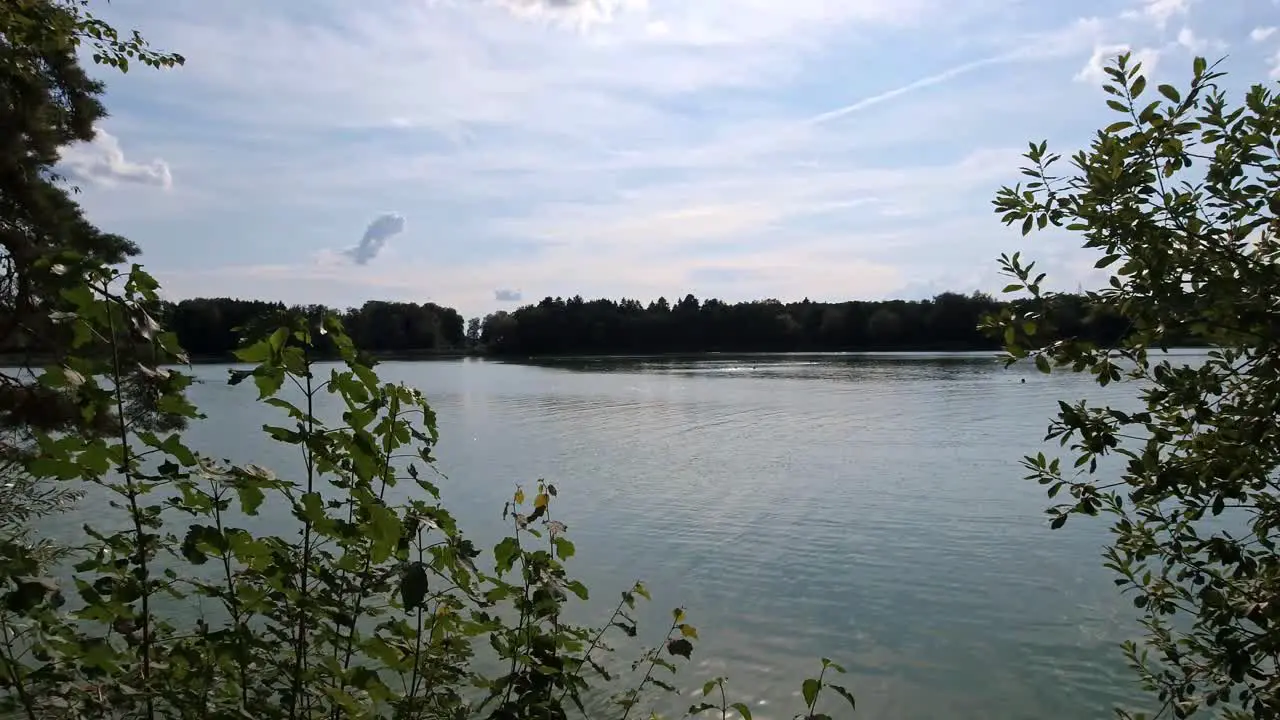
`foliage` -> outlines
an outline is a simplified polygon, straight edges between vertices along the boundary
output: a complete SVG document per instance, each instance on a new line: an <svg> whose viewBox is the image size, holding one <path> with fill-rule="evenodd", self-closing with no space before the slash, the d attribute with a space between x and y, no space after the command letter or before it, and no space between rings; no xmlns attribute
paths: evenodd
<svg viewBox="0 0 1280 720"><path fill-rule="evenodd" d="M363 350L378 353L433 351L459 349L465 345L464 319L456 310L431 303L410 303L370 301L357 308L348 309L340 314L344 329ZM177 333L185 349L198 357L229 357L239 344L242 327L252 333L254 327L271 328L276 320L287 315L299 315L317 319L335 312L321 305L287 307L283 304L222 298L197 298L182 301L164 308L165 324ZM337 349L318 338L318 350L326 356L337 357Z"/></svg>
<svg viewBox="0 0 1280 720"><path fill-rule="evenodd" d="M980 318L1006 305L981 294L944 293L930 300L829 303L767 301L730 304L715 300L700 301L690 295L672 307L661 299L646 307L632 300L545 299L537 304L464 322L456 310L429 303L369 302L341 313L343 327L363 350L382 355L484 350L499 355L587 354L728 351L776 351L924 349L941 350L997 349L998 344L977 329ZM281 317L302 315L315 319L335 311L320 305L286 307L284 303L223 298L197 298L164 305L158 314L162 324L177 333L182 345L193 357L229 359L243 336L257 328L272 328ZM1061 333L1108 341L1125 329L1114 314L1091 307L1082 295L1061 296L1054 313ZM323 339L317 339L317 351L329 358L338 352Z"/></svg>
<svg viewBox="0 0 1280 720"><path fill-rule="evenodd" d="M136 60L154 68L171 67L184 64L185 60L180 54L155 51L136 29L122 38L118 30L91 13L89 0L10 0L0 11L0 32L7 44L6 50L36 48L61 52L74 52L86 43L91 47L93 61L127 73L131 60Z"/></svg>
<svg viewBox="0 0 1280 720"><path fill-rule="evenodd" d="M84 273L101 264L120 263L139 252L136 246L124 238L101 231L87 221L54 170L61 148L73 142L93 139L95 123L106 115L99 98L104 86L89 78L77 61L77 49L89 44L97 61L125 71L131 58L159 67L182 63L182 57L153 51L136 32L124 38L90 12L86 0L11 0L0 5L0 164L0 347L7 351L7 363L31 368L30 350L38 347L45 354L62 355L71 341L68 328L56 322L69 308L67 294L84 291ZM111 415L101 415L91 425L62 391L31 383L29 373L0 373L0 455L9 457L29 446L29 427L84 432L112 432ZM123 381L132 389L130 404L145 403L154 395L153 377L131 372ZM137 349L120 345L116 351L129 354ZM103 344L94 352L108 352Z"/></svg>
<svg viewBox="0 0 1280 720"><path fill-rule="evenodd" d="M64 548L67 566L53 567L20 543L0 544L0 710L35 718L554 718L604 716L626 719L652 701L650 690L676 691L669 678L690 657L699 634L678 608L662 642L645 651L628 674L608 668L609 634L633 638L639 632L631 611L649 593L640 582L626 592L602 628L579 627L565 620L567 603L588 598L587 588L567 574L563 563L575 553L564 523L552 516L557 490L550 483L518 488L504 511L512 532L487 554L464 535L440 500L432 465L438 437L434 413L418 391L379 380L335 315L294 317L236 352L252 369L231 370L230 384L252 383L260 402L280 413L282 420L262 429L274 441L297 448L297 471L280 476L263 467L215 460L187 446L180 431L159 434L139 424L123 398L124 354L91 352L102 337L114 346L155 345L161 356L179 353L176 334L151 331L149 310L156 300L156 283L137 266L125 273L103 267L86 277L85 292L71 293L72 353L39 373L43 386L72 389L86 414L113 412L120 420L117 436L37 433L41 455L25 466L35 479L90 486L108 501L85 528L86 546ZM192 419L199 413L184 395L191 377L154 364L145 370L169 378L157 405ZM805 718L826 718L815 708L822 677L804 684ZM340 365L316 364L319 337L338 350ZM598 683L635 681L610 696ZM607 696L614 711L587 710Z"/></svg>
<svg viewBox="0 0 1280 720"><path fill-rule="evenodd" d="M1056 368L1091 372L1101 385L1126 380L1138 382L1140 405L1132 409L1063 402L1047 434L1070 450L1068 458L1027 457L1029 477L1068 499L1048 511L1055 529L1074 516L1111 515L1114 538L1105 553L1106 563L1142 613L1145 638L1123 647L1129 661L1166 711L1181 718L1208 707L1230 718L1280 718L1280 563L1275 536L1280 523L1280 435L1275 430L1280 401L1280 348L1275 299L1280 283L1280 158L1280 102L1273 89L1254 85L1236 105L1218 85L1223 74L1198 57L1188 88L1165 85L1150 89L1140 66L1124 54L1108 70L1108 104L1119 117L1073 158L1070 174L1055 174L1060 156L1035 143L1027 154L1029 183L1001 190L994 204L1006 223L1020 223L1024 234L1053 225L1083 235L1085 247L1102 255L1096 267L1112 268L1108 286L1089 294L1090 301L1125 318L1128 329L1113 349L1079 338L1055 339L1056 330L1046 317L1061 297L1041 288L1042 276L1015 254L1000 261L1014 281L1007 290L1028 293L1032 301L1020 310L1007 309L988 324L1005 338L1010 361L1031 357L1044 373ZM1161 355L1179 336L1199 338L1214 348L1198 365Z"/></svg>
<svg viewBox="0 0 1280 720"><path fill-rule="evenodd" d="M690 294L670 305L664 297L645 305L629 298L620 301L548 298L510 313L497 313L483 319L480 338L492 353L520 355L726 351L769 351L890 349L907 347L943 349L994 348L991 342L976 330L978 319L998 306L990 297L979 293L969 296L946 292L927 302L898 301L830 303L765 301L729 303L714 299L702 301ZM901 332L886 332L890 324Z"/></svg>

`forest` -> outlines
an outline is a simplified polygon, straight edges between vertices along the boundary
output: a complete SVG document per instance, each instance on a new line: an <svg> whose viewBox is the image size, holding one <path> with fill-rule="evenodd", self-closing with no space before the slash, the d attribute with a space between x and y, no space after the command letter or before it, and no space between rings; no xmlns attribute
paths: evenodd
<svg viewBox="0 0 1280 720"><path fill-rule="evenodd" d="M546 298L537 303L468 320L454 309L430 303L372 301L338 313L348 334L367 352L384 355L423 355L470 352L507 356L586 354L641 354L725 352L997 350L1001 342L978 329L982 318L1009 305L986 294L943 293L929 300L848 301L843 303L759 301L731 303L688 295L672 304L664 297L645 304L631 299ZM158 312L163 325L175 332L181 345L196 359L227 358L253 328L271 326L286 315L318 317L333 310L321 305L287 306L283 303L225 298L199 298L164 304ZM1094 313L1086 295L1057 295L1051 326L1061 335L1108 343L1126 329L1114 315Z"/></svg>
<svg viewBox="0 0 1280 720"><path fill-rule="evenodd" d="M336 312L346 331L363 351L375 356L422 357L463 354L523 356L699 353L706 352L921 351L998 350L1003 340L979 328L984 317L1018 305L983 294L944 293L927 300L850 301L837 303L766 300L731 303L715 299L701 300L690 294L672 304L664 297L645 304L633 299L546 298L511 311L499 311L482 318L465 319L456 309L429 303L369 301L359 307L338 311L323 305L287 305L281 302L224 298L197 298L161 303L152 311L160 325L172 331L193 359L212 361L229 359L245 339L290 317L320 318ZM1046 325L1056 337L1087 340L1104 345L1115 343L1128 328L1114 312L1099 311L1084 294L1056 294ZM0 355L40 351L42 342L62 336L55 326L21 336L23 345L0 348Z"/></svg>

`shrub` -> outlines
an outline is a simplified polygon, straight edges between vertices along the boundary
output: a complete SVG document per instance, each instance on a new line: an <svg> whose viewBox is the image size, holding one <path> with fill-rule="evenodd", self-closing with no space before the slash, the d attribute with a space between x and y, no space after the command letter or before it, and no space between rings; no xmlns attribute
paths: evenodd
<svg viewBox="0 0 1280 720"><path fill-rule="evenodd" d="M503 511L512 533L486 553L465 536L439 498L432 462L438 438L435 416L425 398L410 387L382 382L335 318L295 318L239 349L237 357L252 369L231 371L231 384L253 383L260 402L281 413L281 423L262 427L273 440L295 448L301 460L298 477L206 457L186 445L182 428L165 434L134 423L122 378L136 370L121 353L77 353L80 348L151 345L157 358L182 357L173 334L158 331L145 311L157 301L155 282L135 265L128 274L98 266L68 298L75 308L61 316L76 339L65 360L42 371L39 382L75 397L85 418L112 417L114 434L36 434L40 456L25 467L34 481L94 487L91 502L107 498L82 547L61 547L64 566L51 565L54 554L34 554L23 518L0 521L0 712L43 718L494 718L639 717L653 690L676 691L669 679L692 653L699 634L678 607L660 643L644 651L629 673L613 673L605 661L610 634L638 635L632 609L649 594L641 582L626 590L608 620L598 629L565 622L567 604L588 599L588 590L563 565L575 553L564 524L552 516L558 490L548 482L517 490ZM192 378L158 362L140 367L160 380L149 407L187 419L200 416L184 394ZM819 677L803 681L804 718L819 718L818 697L825 687L854 703L848 690L825 679L841 667L825 660ZM748 706L729 702L722 677L703 687L704 701L688 711L751 718ZM318 340L338 350L342 363L323 370L314 360ZM271 532L255 533L242 526L271 509ZM341 406L341 420L327 423L319 409L322 397ZM214 608L190 620L193 602ZM610 711L587 708L603 696Z"/></svg>

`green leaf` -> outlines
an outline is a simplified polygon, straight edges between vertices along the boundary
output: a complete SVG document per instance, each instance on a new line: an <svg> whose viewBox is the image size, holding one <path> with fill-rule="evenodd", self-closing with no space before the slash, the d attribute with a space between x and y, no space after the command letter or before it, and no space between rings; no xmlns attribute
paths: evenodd
<svg viewBox="0 0 1280 720"><path fill-rule="evenodd" d="M1173 86L1166 84L1162 84L1158 86L1158 91L1165 97L1174 103L1178 103L1182 100L1177 90Z"/></svg>
<svg viewBox="0 0 1280 720"><path fill-rule="evenodd" d="M1110 108L1118 112L1127 113L1129 112L1129 108L1124 104L1116 100L1107 100L1106 103Z"/></svg>
<svg viewBox="0 0 1280 720"><path fill-rule="evenodd" d="M515 560L520 552L520 546L518 541L513 537L507 537L497 544L494 548L494 555L497 572L500 575L510 571L514 566Z"/></svg>
<svg viewBox="0 0 1280 720"><path fill-rule="evenodd" d="M580 599L586 601L589 597L588 590L584 584L576 580L565 582L565 588L571 592Z"/></svg>
<svg viewBox="0 0 1280 720"><path fill-rule="evenodd" d="M829 684L826 686L835 691L848 702L851 710L856 710L856 702L854 697L850 691L846 687L836 684Z"/></svg>
<svg viewBox="0 0 1280 720"><path fill-rule="evenodd" d="M556 550L558 557L563 560L573 557L576 551L574 544L567 539L561 536L557 536L551 539Z"/></svg>
<svg viewBox="0 0 1280 720"><path fill-rule="evenodd" d="M1207 63L1205 58L1197 56L1193 62L1193 71L1196 76L1203 75L1207 69Z"/></svg>
<svg viewBox="0 0 1280 720"><path fill-rule="evenodd" d="M1146 78L1143 76L1138 76L1131 85L1130 90L1133 97L1139 97L1145 89L1146 85Z"/></svg>
<svg viewBox="0 0 1280 720"><path fill-rule="evenodd" d="M316 492L304 493L301 497L301 519L309 523L314 524L321 522L325 517L323 498L317 493Z"/></svg>
<svg viewBox="0 0 1280 720"><path fill-rule="evenodd" d="M256 483L241 480L235 488L242 512L251 516L255 515L265 499L265 494L261 488Z"/></svg>
<svg viewBox="0 0 1280 720"><path fill-rule="evenodd" d="M271 368L265 368L253 373L254 382L259 392L259 399L264 399L275 395L282 387L286 376L283 370Z"/></svg>
<svg viewBox="0 0 1280 720"><path fill-rule="evenodd" d="M802 685L802 694L807 708L813 708L821 688L821 685L817 679L810 678L805 680Z"/></svg>
<svg viewBox="0 0 1280 720"><path fill-rule="evenodd" d="M259 341L233 352L235 356L239 361L246 363L257 364L267 361L271 356L271 347L266 341ZM235 371L231 371L233 379L240 373L245 371ZM240 379L244 379L242 375Z"/></svg>
<svg viewBox="0 0 1280 720"><path fill-rule="evenodd" d="M1050 364L1046 356L1042 354L1035 355L1035 364L1037 368L1041 373L1048 374L1051 372Z"/></svg>
<svg viewBox="0 0 1280 720"><path fill-rule="evenodd" d="M370 538L372 542L370 550L370 558L373 563L378 564L386 561L391 555L399 541L403 528L399 518L392 510L381 504L375 503L368 507L370 522Z"/></svg>
<svg viewBox="0 0 1280 720"><path fill-rule="evenodd" d="M1104 132L1108 134L1113 134L1133 127L1133 123L1130 121L1119 121L1106 127Z"/></svg>
<svg viewBox="0 0 1280 720"><path fill-rule="evenodd" d="M667 650L671 655L683 657L689 659L693 650L692 642L682 637L668 641L667 646Z"/></svg>
<svg viewBox="0 0 1280 720"><path fill-rule="evenodd" d="M742 720L754 720L750 709L746 704L739 702L731 705L730 707L737 712L741 716Z"/></svg>
<svg viewBox="0 0 1280 720"><path fill-rule="evenodd" d="M424 564L420 562L413 562L407 566L402 576L400 590L402 605L406 611L412 610L421 606L428 590L428 577L427 570Z"/></svg>

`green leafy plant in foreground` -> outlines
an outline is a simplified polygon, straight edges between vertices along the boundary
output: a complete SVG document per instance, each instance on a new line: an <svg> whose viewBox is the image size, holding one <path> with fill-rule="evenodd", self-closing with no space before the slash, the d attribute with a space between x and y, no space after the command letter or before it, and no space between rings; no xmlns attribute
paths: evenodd
<svg viewBox="0 0 1280 720"><path fill-rule="evenodd" d="M1280 558L1275 543L1280 524L1280 432L1280 325L1276 324L1280 277L1280 102L1273 88L1255 84L1235 106L1217 84L1223 74L1198 57L1187 89L1166 85L1150 88L1140 66L1124 54L1108 69L1107 102L1118 118L1072 159L1073 172L1057 171L1060 156L1033 142L1023 171L1032 181L1001 190L994 204L1006 223L1019 223L1024 234L1051 226L1079 233L1111 275L1105 288L1088 294L1092 304L1126 318L1128 328L1113 348L1073 339L1056 341L1051 320L1059 295L1042 288L1043 276L1016 254L1000 262L1013 282L1006 290L1025 293L1029 299L991 319L987 327L1004 338L1010 361L1029 357L1046 374L1056 368L1091 373L1102 386L1128 379L1141 384L1133 409L1063 402L1047 433L1071 451L1066 460L1038 455L1024 460L1031 478L1047 487L1049 496L1067 498L1048 511L1055 529L1075 516L1111 515L1113 540L1105 552L1106 563L1141 611L1146 637L1123 647L1129 662L1161 705L1156 714L1184 717L1205 709L1229 718L1280 718ZM1159 356L1176 338L1194 337L1215 348L1196 366Z"/></svg>
<svg viewBox="0 0 1280 720"><path fill-rule="evenodd" d="M568 602L588 599L587 588L567 574L563 563L575 553L564 523L551 516L558 490L545 482L516 490L504 513L512 532L486 553L465 536L440 500L432 453L439 440L434 413L418 390L381 381L333 317L292 319L242 348L237 356L251 368L231 371L231 385L250 384L282 420L262 428L273 441L296 448L299 470L284 477L264 467L209 458L186 445L182 428L162 433L143 417L156 411L183 418L201 417L184 393L192 378L160 362L182 356L173 335L159 331L147 312L157 299L155 282L137 266L125 273L99 266L63 295L72 308L61 315L75 339L68 357L42 371L39 382L73 396L86 418L105 417L115 431L90 434L37 433L39 455L24 466L32 481L87 491L95 510L83 544L37 554L25 518L0 518L0 714L31 718L402 718L406 719L640 717L655 690L676 692L669 679L692 654L698 633L678 608L661 643L643 653L628 672L609 669L610 636L635 637L639 631L631 612L649 591L636 582L600 629L566 622ZM125 379L139 368L157 379L150 402L137 407L127 402ZM823 686L853 698L820 678L804 682L805 718L821 718L816 697ZM320 339L342 357L338 365L317 366L315 349ZM138 363L140 345L153 347L155 363ZM746 704L721 706L722 718L732 710L750 719Z"/></svg>

